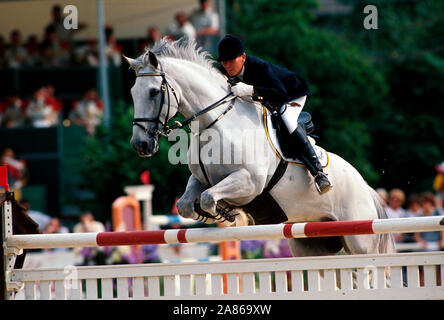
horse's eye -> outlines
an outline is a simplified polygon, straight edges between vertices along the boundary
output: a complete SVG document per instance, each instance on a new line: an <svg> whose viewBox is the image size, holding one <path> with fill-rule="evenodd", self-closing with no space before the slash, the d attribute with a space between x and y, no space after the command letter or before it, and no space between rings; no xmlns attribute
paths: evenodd
<svg viewBox="0 0 444 320"><path fill-rule="evenodd" d="M160 91L161 90L157 89L154 88L150 90L150 97L155 97Z"/></svg>

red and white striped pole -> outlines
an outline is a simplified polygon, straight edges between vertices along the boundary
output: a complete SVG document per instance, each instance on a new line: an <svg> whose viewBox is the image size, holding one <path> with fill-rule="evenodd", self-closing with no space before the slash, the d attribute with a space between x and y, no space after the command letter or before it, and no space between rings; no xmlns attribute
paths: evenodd
<svg viewBox="0 0 444 320"><path fill-rule="evenodd" d="M6 246L27 249L109 246L127 245L160 244L234 241L239 240L258 240L292 238L322 237L355 235L397 233L424 232L444 230L444 216L434 216L430 217L406 218L355 221L315 222L236 227L220 228L201 228L146 231L114 232L58 234L28 235L14 235L7 238Z"/></svg>

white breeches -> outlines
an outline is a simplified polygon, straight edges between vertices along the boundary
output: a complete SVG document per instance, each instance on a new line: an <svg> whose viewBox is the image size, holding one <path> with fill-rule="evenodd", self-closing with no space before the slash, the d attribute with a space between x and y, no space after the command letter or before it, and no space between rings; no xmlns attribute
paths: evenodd
<svg viewBox="0 0 444 320"><path fill-rule="evenodd" d="M282 119L287 127L289 133L293 133L294 130L296 130L298 123L298 118L304 106L307 96L303 96L301 97L296 99L288 102L281 106L280 111ZM301 106L293 106L291 105L293 102L298 104Z"/></svg>

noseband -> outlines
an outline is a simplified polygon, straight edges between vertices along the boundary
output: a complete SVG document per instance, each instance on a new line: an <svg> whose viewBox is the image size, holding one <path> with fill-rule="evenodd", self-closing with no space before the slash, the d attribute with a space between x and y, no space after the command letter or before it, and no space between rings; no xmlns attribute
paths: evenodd
<svg viewBox="0 0 444 320"><path fill-rule="evenodd" d="M167 125L168 120L170 111L170 98L169 91L171 90L174 96L178 106L179 106L179 101L177 97L176 93L174 89L168 82L165 74L162 70L162 67L160 66L161 70L160 72L152 73L140 73L136 72L136 77L154 76L158 76L162 77L162 81L160 89L161 95L161 99L160 104L159 111L156 117L152 118L133 118L133 126L135 125L139 127L145 131L145 133L153 137L157 137L159 135L167 135L169 131L171 131ZM165 100L165 92L167 96L167 111L165 119L162 123L160 118ZM141 123L145 122L155 122L155 128L150 130L141 124ZM159 129L159 123L162 126Z"/></svg>

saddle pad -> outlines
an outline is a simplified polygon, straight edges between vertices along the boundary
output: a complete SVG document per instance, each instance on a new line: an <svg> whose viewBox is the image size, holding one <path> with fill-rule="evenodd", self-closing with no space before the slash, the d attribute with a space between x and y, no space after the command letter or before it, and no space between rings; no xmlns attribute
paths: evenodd
<svg viewBox="0 0 444 320"><path fill-rule="evenodd" d="M263 106L264 121L264 125L267 137L270 145L280 159L282 159L292 164L299 165L303 165L302 161L296 158L288 158L283 156L276 133L276 129L274 131L271 119L268 115L268 110ZM329 158L327 152L322 148L318 146L313 143L313 139L309 137L309 139L313 146L315 152L323 168L327 167L329 163Z"/></svg>

